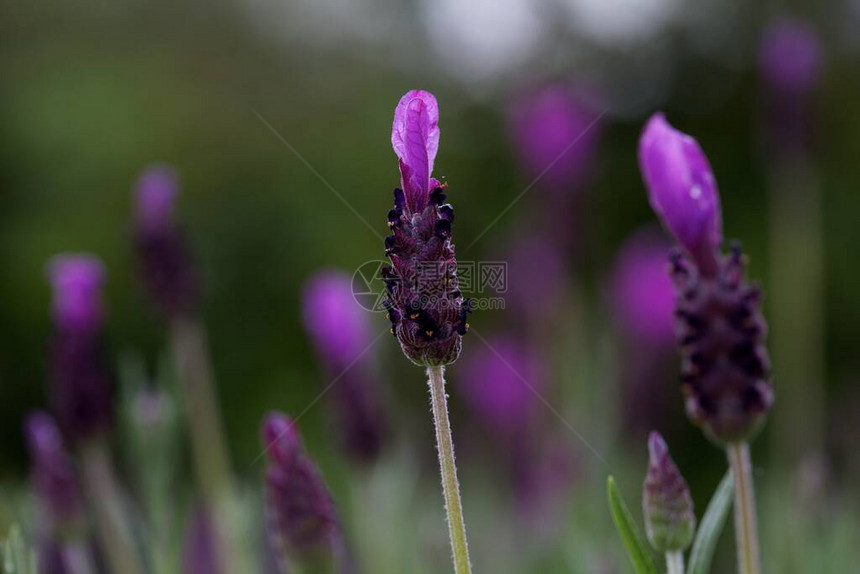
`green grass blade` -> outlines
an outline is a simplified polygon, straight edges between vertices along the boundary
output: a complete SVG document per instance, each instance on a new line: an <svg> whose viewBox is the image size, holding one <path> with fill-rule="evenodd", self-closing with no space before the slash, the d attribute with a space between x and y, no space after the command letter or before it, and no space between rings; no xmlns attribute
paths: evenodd
<svg viewBox="0 0 860 574"><path fill-rule="evenodd" d="M690 555L688 567L688 574L708 574L710 569L714 551L733 503L734 491L734 482L731 470L730 469L720 483L710 501L699 526L697 535Z"/></svg>
<svg viewBox="0 0 860 574"><path fill-rule="evenodd" d="M629 557L638 574L658 574L658 570L651 555L649 547L645 543L636 526L629 511L620 494L612 476L608 480L607 487L610 510L615 524L625 546Z"/></svg>

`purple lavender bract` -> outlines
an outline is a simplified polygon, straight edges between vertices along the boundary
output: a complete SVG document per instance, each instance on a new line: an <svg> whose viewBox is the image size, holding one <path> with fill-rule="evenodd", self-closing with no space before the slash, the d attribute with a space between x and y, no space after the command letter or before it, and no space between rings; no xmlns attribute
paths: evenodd
<svg viewBox="0 0 860 574"><path fill-rule="evenodd" d="M73 462L65 449L60 431L51 416L44 412L38 411L28 415L25 424L25 433L31 458L32 470L31 477L34 489L42 506L47 512L51 524L62 528L78 524L83 518L83 505Z"/></svg>
<svg viewBox="0 0 860 574"><path fill-rule="evenodd" d="M192 313L197 303L199 291L196 274L183 235L173 219L174 200L178 190L178 179L174 171L167 165L158 165L148 168L141 176L137 185L134 230L135 245L143 280L150 296L166 315L171 316Z"/></svg>
<svg viewBox="0 0 860 574"><path fill-rule="evenodd" d="M531 178L540 178L543 184L553 190L568 191L581 185L588 174L599 138L599 131L592 126L596 116L578 101L572 89L566 86L554 85L526 94L515 101L511 107L508 115L512 140L517 152L517 156Z"/></svg>
<svg viewBox="0 0 860 574"><path fill-rule="evenodd" d="M673 285L667 274L666 254L670 248L670 243L658 234L649 229L637 232L622 246L616 258L611 283L612 307L616 321L630 338L638 344L645 344L650 347L669 348L674 344L674 313L675 299Z"/></svg>
<svg viewBox="0 0 860 574"><path fill-rule="evenodd" d="M643 488L643 507L647 536L654 549L660 552L674 552L681 551L688 547L692 541L696 523L692 500L688 486L669 454L668 447L660 434L655 431L650 434L648 443L649 457L649 465Z"/></svg>
<svg viewBox="0 0 860 574"><path fill-rule="evenodd" d="M394 190L394 207L387 215L392 234L385 240L385 252L391 262L380 271L387 287L387 297L384 303L395 335L407 357L418 365L433 366L451 364L459 355L463 336L468 328L466 317L470 306L458 289L457 268L452 239L453 207L445 202L444 186L431 176L439 141L438 108L435 98L428 92L413 90L404 95L397 106L392 131L392 144L398 157L403 188Z"/></svg>
<svg viewBox="0 0 860 574"><path fill-rule="evenodd" d="M265 417L262 427L262 439L266 454L265 487L266 507L269 535L274 545L282 554L286 562L301 566L333 563L341 545L340 529L333 502L315 466L303 451L296 424L283 414L272 412Z"/></svg>
<svg viewBox="0 0 860 574"><path fill-rule="evenodd" d="M694 260L702 273L710 276L716 272L716 253L722 242L722 224L717 185L708 161L695 139L673 128L661 113L656 113L650 119L643 130L639 145L639 164L648 192L651 205L666 227Z"/></svg>
<svg viewBox="0 0 860 574"><path fill-rule="evenodd" d="M385 435L385 415L372 354L368 352L374 341L368 322L367 312L358 305L354 297L349 276L338 271L328 270L317 273L306 284L303 293L303 321L315 349L329 377L338 381L331 391L331 398L342 429L343 439L348 453L363 461L370 461L376 458L382 448Z"/></svg>
<svg viewBox="0 0 860 574"><path fill-rule="evenodd" d="M50 397L53 410L61 427L73 441L104 431L110 426L112 419L113 387L103 351L102 326L104 315L101 299L101 292L105 274L104 267L98 259L91 255L58 255L48 263L48 276L53 288L53 314L54 332L51 344L51 382Z"/></svg>

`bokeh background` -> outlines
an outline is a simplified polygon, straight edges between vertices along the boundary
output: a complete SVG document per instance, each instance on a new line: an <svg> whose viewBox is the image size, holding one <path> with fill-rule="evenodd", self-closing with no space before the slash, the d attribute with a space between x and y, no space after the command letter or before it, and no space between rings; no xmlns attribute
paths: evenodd
<svg viewBox="0 0 860 574"><path fill-rule="evenodd" d="M106 288L110 348L115 355L137 353L152 371L166 349L165 330L137 281L130 243L132 190L139 173L152 162L170 162L182 176L179 214L204 276L206 324L234 469L249 488L259 488L261 472L259 422L268 409L302 413L328 381L302 325L302 286L318 269L336 268L348 273L382 256L381 236L399 174L389 141L393 107L408 88L428 89L440 100L442 137L435 173L446 178L457 214L455 235L462 259L512 261L518 242L540 236L561 259L550 280L545 262L510 266L511 278L544 304L527 318L511 309L475 313L470 322L480 336L466 336L462 360L450 368L452 414L467 521L478 572L630 572L604 503L605 475L615 474L628 499L636 502L645 468L647 430L663 432L701 510L725 469L724 457L684 417L673 349L633 338L615 299L619 251L643 227L660 234L640 178L635 151L642 124L656 109L700 141L712 164L721 190L726 237L741 239L751 260L750 276L763 282L775 358L776 408L755 446L766 570L776 572L847 572L857 561L859 459L856 452L860 398L858 237L860 129L860 4L851 0L814 4L657 0L438 1L344 0L71 3L46 0L0 7L0 179L0 386L0 531L19 517L28 462L20 426L25 412L46 404L46 355L50 324L45 262L59 251L91 251L103 258L110 273ZM371 469L357 468L341 455L326 400L315 404L300 418L306 445L326 475L361 563L371 572L442 572L449 566L424 376L386 336L372 350L390 419L386 451ZM798 156L782 163L772 128L774 102L762 80L758 54L762 31L773 18L788 14L806 20L821 37L821 77L808 95L808 137ZM540 352L534 380L552 407L536 402L534 455L511 462L511 447L475 406L467 359L488 353L483 343L513 334ZM522 161L524 138L515 127L517 104L548 85L571 89L595 131L561 160L588 152L579 176L564 190L536 177ZM524 466L539 467L525 496L511 485ZM731 535L725 534L717 571L732 571ZM382 315L368 315L374 331L389 327ZM124 473L149 463L124 456ZM183 466L178 473L191 490L190 471Z"/></svg>

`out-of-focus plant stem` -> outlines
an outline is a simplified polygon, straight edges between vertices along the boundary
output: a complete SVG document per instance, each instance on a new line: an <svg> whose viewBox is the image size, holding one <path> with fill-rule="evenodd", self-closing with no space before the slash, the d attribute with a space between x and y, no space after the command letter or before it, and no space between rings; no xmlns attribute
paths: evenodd
<svg viewBox="0 0 860 574"><path fill-rule="evenodd" d="M779 408L773 413L776 431L773 435L777 454L780 461L796 464L804 454L820 455L824 440L825 398L823 300L823 239L820 188L813 165L802 156L776 159L770 173L769 228L769 247L770 277L768 292L772 358L779 371Z"/></svg>
<svg viewBox="0 0 860 574"><path fill-rule="evenodd" d="M215 521L216 529L224 541L219 550L224 563L236 568L243 562L243 554L237 550L241 542L236 540L230 528L232 515L236 512L237 492L232 479L224 429L217 400L205 332L196 320L186 317L177 317L171 323L171 345L181 384L184 407L190 434L194 464L204 500Z"/></svg>
<svg viewBox="0 0 860 574"><path fill-rule="evenodd" d="M667 574L684 574L684 559L683 554L680 550L675 552L667 552L665 557L667 568Z"/></svg>
<svg viewBox="0 0 860 574"><path fill-rule="evenodd" d="M126 521L121 491L118 485L106 443L102 438L94 438L82 444L79 449L80 465L83 484L88 502L91 506L96 530L109 571L115 574L140 574L144 573L134 542L130 526Z"/></svg>
<svg viewBox="0 0 860 574"><path fill-rule="evenodd" d="M427 370L436 435L446 512L456 574L469 574L471 571L465 525L455 462L454 449L449 419L443 366L431 366Z"/></svg>
<svg viewBox="0 0 860 574"><path fill-rule="evenodd" d="M749 445L745 442L731 444L726 447L735 482L735 505L734 509L738 567L739 574L760 574L760 564L755 497Z"/></svg>

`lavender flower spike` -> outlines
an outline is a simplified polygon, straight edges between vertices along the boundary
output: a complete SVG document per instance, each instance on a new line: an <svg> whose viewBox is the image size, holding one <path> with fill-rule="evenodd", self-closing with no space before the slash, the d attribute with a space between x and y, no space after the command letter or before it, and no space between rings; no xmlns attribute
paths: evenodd
<svg viewBox="0 0 860 574"><path fill-rule="evenodd" d="M707 276L713 276L717 269L716 253L722 242L721 211L717 185L708 161L695 139L673 128L666 120L662 113L656 113L648 121L641 136L639 146L639 159L640 167L648 192L651 205L666 227L694 260L700 271Z"/></svg>
<svg viewBox="0 0 860 574"><path fill-rule="evenodd" d="M671 458L666 443L660 434L655 431L650 434L648 442L649 458L649 466L643 489L643 506L647 537L653 548L659 552L666 553L684 551L692 541L695 530L696 522L691 495L686 482Z"/></svg>
<svg viewBox="0 0 860 574"><path fill-rule="evenodd" d="M406 356L416 364L424 366L439 366L453 363L460 354L462 336L468 329L466 317L470 306L458 289L457 268L452 239L453 207L445 202L444 186L431 176L433 165L439 142L438 109L435 98L428 92L413 90L404 95L396 108L391 141L399 158L403 189L394 190L394 208L388 212L388 222L393 234L385 240L385 251L391 262L380 271L387 287L386 307L392 326L392 333L397 337Z"/></svg>
<svg viewBox="0 0 860 574"><path fill-rule="evenodd" d="M275 548L279 550L285 568L297 569L301 572L333 572L342 548L340 529L333 502L316 467L303 451L296 424L282 413L272 412L265 417L262 427L262 438L267 457L265 476L266 513L269 534Z"/></svg>
<svg viewBox="0 0 860 574"><path fill-rule="evenodd" d="M81 525L84 517L82 499L73 461L65 449L60 431L52 417L44 412L38 411L28 415L25 424L25 433L32 462L32 481L34 489L51 525L64 529Z"/></svg>
<svg viewBox="0 0 860 574"><path fill-rule="evenodd" d="M172 168L166 165L155 165L144 171L137 184L134 229L135 246L143 280L150 296L164 314L170 317L190 314L196 306L199 290L196 274L183 236L173 217L174 202L178 189L178 177Z"/></svg>
<svg viewBox="0 0 860 574"><path fill-rule="evenodd" d="M338 384L332 388L331 399L338 418L347 452L358 460L368 462L374 460L381 451L385 436L385 414L372 354L367 352L374 342L366 311L358 305L352 291L350 277L338 271L326 270L316 274L306 284L303 293L303 320L312 343L329 377L339 379Z"/></svg>
<svg viewBox="0 0 860 574"><path fill-rule="evenodd" d="M61 427L74 440L91 436L109 428L112 418L113 386L102 349L102 325L104 317L101 294L105 273L102 263L92 255L58 255L48 263L48 276L53 288L53 316L54 332L51 347L51 385L50 396L53 410Z"/></svg>

